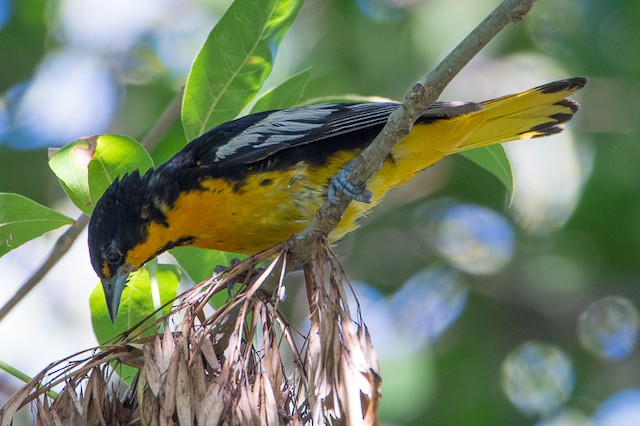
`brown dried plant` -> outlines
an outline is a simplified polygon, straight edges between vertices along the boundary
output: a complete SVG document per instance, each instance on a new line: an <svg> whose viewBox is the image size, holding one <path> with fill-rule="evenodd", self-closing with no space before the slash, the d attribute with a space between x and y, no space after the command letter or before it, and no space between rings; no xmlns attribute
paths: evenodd
<svg viewBox="0 0 640 426"><path fill-rule="evenodd" d="M88 350L52 364L18 392L0 411L0 424L9 424L18 409L31 403L37 425L135 425L231 425L378 424L377 415L381 383L377 359L358 307L353 318L347 301L348 291L352 291L340 265L322 239L313 243L312 259L304 268L310 316L310 329L304 336L290 325L279 309L279 298L287 265L287 255L284 246L278 246L249 258L228 270L192 288L176 298L170 314L143 327L132 328L118 343ZM111 366L115 361L138 369L133 384L124 391ZM218 310L211 309L207 301L217 292L226 290L240 280L244 287ZM139 337L151 326L161 330L154 337ZM46 391L61 384L63 389L54 400ZM256 272L255 265L268 260L269 266L262 272Z"/></svg>

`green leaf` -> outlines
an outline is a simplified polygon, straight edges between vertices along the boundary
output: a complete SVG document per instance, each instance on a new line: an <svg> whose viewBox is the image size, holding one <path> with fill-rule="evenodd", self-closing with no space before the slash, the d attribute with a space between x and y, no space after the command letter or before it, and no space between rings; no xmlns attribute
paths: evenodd
<svg viewBox="0 0 640 426"><path fill-rule="evenodd" d="M88 182L88 166L94 154L96 145L97 137L90 137L71 142L60 149L49 159L49 166L58 178L64 190L75 205L86 214L90 214L92 210L92 204Z"/></svg>
<svg viewBox="0 0 640 426"><path fill-rule="evenodd" d="M256 103L250 113L255 113L263 111L281 109L293 107L299 105L304 97L304 92L309 82L311 75L308 69L294 75L279 85L264 94Z"/></svg>
<svg viewBox="0 0 640 426"><path fill-rule="evenodd" d="M216 266L228 266L233 259L243 260L248 256L239 254L214 250L202 249L188 246L186 247L173 248L170 252L184 270L189 276L193 282L197 283L205 280L211 277Z"/></svg>
<svg viewBox="0 0 640 426"><path fill-rule="evenodd" d="M135 140L126 136L114 135L102 135L89 137L71 142L56 152L49 160L49 165L60 181L61 185L74 204L86 214L90 215L97 201L108 186L117 176L136 170L143 172L153 166L153 162L144 148Z"/></svg>
<svg viewBox="0 0 640 426"><path fill-rule="evenodd" d="M5 193L0 193L0 257L21 245L27 242L61 226L73 224L74 221L70 218L33 201L19 194Z"/></svg>
<svg viewBox="0 0 640 426"><path fill-rule="evenodd" d="M213 126L230 120L236 117L256 95L271 71L279 45L293 22L303 2L302 0L236 0L211 32L207 40L195 60L187 80L182 109L182 121L187 140L192 140Z"/></svg>
<svg viewBox="0 0 640 426"><path fill-rule="evenodd" d="M90 297L90 303L94 332L100 344L105 344L137 324L150 315L163 304L174 298L177 293L177 288L180 278L180 269L174 265L156 265L155 270L155 277L157 281L160 299L157 306L153 302L152 283L151 277L154 275L149 271L155 264L151 263L151 268L146 266L136 272L132 273L123 292L120 306L115 326L110 320L103 291L102 284L98 282ZM171 305L162 310L165 314L170 311ZM150 330L146 335L154 334Z"/></svg>
<svg viewBox="0 0 640 426"><path fill-rule="evenodd" d="M141 174L153 166L153 162L150 156L144 147L137 141L127 136L117 135L110 134L98 137L97 144L93 158L88 167L89 173L89 185L91 197L94 205L115 178L129 172L139 170Z"/></svg>
<svg viewBox="0 0 640 426"><path fill-rule="evenodd" d="M510 201L513 196L513 178L510 164L504 148L500 145L493 145L491 146L461 152L460 155L473 162L493 175L503 184L509 195Z"/></svg>
<svg viewBox="0 0 640 426"><path fill-rule="evenodd" d="M100 345L114 343L120 335L146 318L162 305L175 298L180 280L180 269L174 265L157 265L151 262L151 267L145 267L131 274L123 293L120 307L115 325L111 322L106 305L103 289L100 282L94 289L90 297L90 308L94 333ZM115 363L114 367L121 378L130 384L136 370L131 367ZM159 303L154 303L153 296L153 281L157 282L159 298ZM161 330L148 329L142 336L148 336L161 332ZM168 314L171 308L171 304L163 309L163 314ZM156 280L151 280L154 275Z"/></svg>

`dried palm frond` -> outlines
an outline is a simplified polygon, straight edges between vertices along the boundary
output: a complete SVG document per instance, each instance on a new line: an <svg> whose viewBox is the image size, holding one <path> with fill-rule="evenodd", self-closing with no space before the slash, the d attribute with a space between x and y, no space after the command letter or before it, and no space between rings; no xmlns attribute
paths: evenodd
<svg viewBox="0 0 640 426"><path fill-rule="evenodd" d="M278 246L254 256L194 287L177 298L171 313L149 325L131 329L119 343L88 350L52 364L12 397L0 411L0 425L8 425L19 408L32 402L36 424L113 425L145 424L160 425L237 425L376 424L381 382L376 356L358 308L354 322L348 305L344 272L323 241L318 240L313 247L313 260L304 268L310 312L310 330L302 339L280 312L278 295L286 269L286 251ZM110 365L113 361L135 367L138 372L129 390L117 392L118 382ZM244 288L213 313L205 313L210 297L240 280L244 283ZM164 327L163 331L151 337L140 337L151 326ZM271 258L269 266L261 273L255 273L254 265ZM62 384L63 389L54 400L45 392Z"/></svg>

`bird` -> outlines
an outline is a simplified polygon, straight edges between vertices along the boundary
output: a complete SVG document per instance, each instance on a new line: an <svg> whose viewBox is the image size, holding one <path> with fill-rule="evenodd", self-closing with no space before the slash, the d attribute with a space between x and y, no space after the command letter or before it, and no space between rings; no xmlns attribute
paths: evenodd
<svg viewBox="0 0 640 426"><path fill-rule="evenodd" d="M336 242L357 227L360 218L381 201L389 191L402 185L418 173L450 154L509 141L542 137L558 133L579 109L579 103L568 97L585 86L587 77L575 77L550 83L525 91L482 102L435 102L419 117L408 134L393 147L380 168L368 181L366 190L355 192L340 177L359 153L370 144L400 104L393 102L337 103L314 105L255 113L218 125L190 142L165 163L142 174L135 171L115 179L96 203L89 222L88 242L91 264L102 283L110 318L115 323L121 297L129 275L160 254L175 247L192 246L246 254L254 253L284 241L305 228L326 198L342 191L356 200L350 204L336 228L328 236L329 242Z"/></svg>

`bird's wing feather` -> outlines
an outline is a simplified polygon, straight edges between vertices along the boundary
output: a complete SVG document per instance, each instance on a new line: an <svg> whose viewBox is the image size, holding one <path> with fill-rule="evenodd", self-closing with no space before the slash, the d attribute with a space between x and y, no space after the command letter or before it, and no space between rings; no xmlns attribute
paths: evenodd
<svg viewBox="0 0 640 426"><path fill-rule="evenodd" d="M326 104L272 111L255 114L223 124L202 135L185 148L185 152L193 151L194 156L201 164L234 166L258 162L280 151L337 137L346 135L374 127L380 127L385 124L390 114L399 107L398 103L387 102L381 103ZM474 103L454 103L436 102L421 116L421 120L444 119L476 110Z"/></svg>

